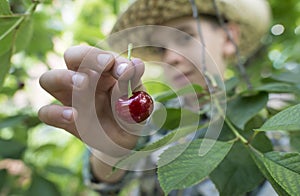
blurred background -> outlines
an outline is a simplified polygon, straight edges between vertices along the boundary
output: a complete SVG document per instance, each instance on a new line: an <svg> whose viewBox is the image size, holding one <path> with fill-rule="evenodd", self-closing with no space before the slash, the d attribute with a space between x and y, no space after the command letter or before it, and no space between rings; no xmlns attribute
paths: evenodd
<svg viewBox="0 0 300 196"><path fill-rule="evenodd" d="M31 0L0 0L0 148L0 196L7 195L97 195L84 186L82 175L83 158L85 151L85 146L78 140L64 131L42 124L37 117L38 109L42 106L56 101L40 88L38 81L40 76L49 69L64 69L63 53L68 47L78 44L96 45L108 35L119 13L125 9L133 0L43 0L39 1ZM248 72L253 83L257 84L263 79L269 77L272 72L284 73L289 72L294 73L295 78L281 76L285 80L292 82L299 82L300 65L300 2L296 0L288 0L282 1L270 0L273 12L273 19L269 34L264 41L266 46L246 63ZM228 78L234 74L235 70L230 70L226 73ZM151 74L159 77L161 73L159 69L153 69L157 72ZM149 88L150 92L156 90Z"/></svg>

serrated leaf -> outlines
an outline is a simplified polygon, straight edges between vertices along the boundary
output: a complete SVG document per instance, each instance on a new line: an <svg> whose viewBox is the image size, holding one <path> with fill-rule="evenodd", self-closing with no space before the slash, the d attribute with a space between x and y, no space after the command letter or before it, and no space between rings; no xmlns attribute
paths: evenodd
<svg viewBox="0 0 300 196"><path fill-rule="evenodd" d="M176 91L171 90L164 92L154 96L155 101L159 102L163 102L167 101L171 99L177 98L177 97L189 94L199 94L204 92L202 87L200 85L192 84L184 87L175 92Z"/></svg>
<svg viewBox="0 0 300 196"><path fill-rule="evenodd" d="M12 13L10 9L10 6L8 1L6 0L0 0L0 15L11 15Z"/></svg>
<svg viewBox="0 0 300 196"><path fill-rule="evenodd" d="M227 115L230 120L234 124L239 128L243 130L247 122L252 118L266 106L268 99L268 95L265 93L259 93L259 94L252 96L247 97L243 97L239 96L233 100L229 101L227 111Z"/></svg>
<svg viewBox="0 0 300 196"><path fill-rule="evenodd" d="M211 180L215 183L220 195L243 195L248 192L252 190L256 187L263 181L264 177L252 159L251 156L244 145L239 142L234 144L227 156L225 158L211 174L210 176Z"/></svg>
<svg viewBox="0 0 300 196"><path fill-rule="evenodd" d="M126 166L131 165L139 160L148 156L154 152L161 149L170 144L185 136L186 136L200 129L208 126L208 124L205 124L201 126L188 126L179 128L176 130L174 130L160 139L144 147L138 151L136 151L129 155L125 158L123 159L115 165L115 168L122 168Z"/></svg>
<svg viewBox="0 0 300 196"><path fill-rule="evenodd" d="M266 153L263 159L263 162L270 174L274 179L285 191L291 195L296 195L300 193L300 185L299 187L300 179L300 155L299 153L295 153L273 152L269 152L271 153Z"/></svg>
<svg viewBox="0 0 300 196"><path fill-rule="evenodd" d="M256 163L260 170L270 183L276 192L281 196L288 196L289 194L284 190L282 186L277 183L271 175L270 173L264 164L264 158L262 154L260 152L253 148L251 148L250 153L252 157Z"/></svg>
<svg viewBox="0 0 300 196"><path fill-rule="evenodd" d="M279 152L273 151L275 152L269 152L264 154L266 158L267 158L288 169L300 175L300 154L297 152Z"/></svg>
<svg viewBox="0 0 300 196"><path fill-rule="evenodd" d="M269 119L264 123L262 127L258 128L257 131L280 131L278 130L285 131L299 131L300 129L300 104L294 106L292 106L278 113Z"/></svg>
<svg viewBox="0 0 300 196"><path fill-rule="evenodd" d="M284 83L269 83L271 84L266 84L258 87L254 89L258 91L263 91L271 93L294 93L297 89L296 87L290 84Z"/></svg>
<svg viewBox="0 0 300 196"><path fill-rule="evenodd" d="M183 189L191 186L200 182L211 173L224 158L232 147L233 142L226 142L214 141L216 142L212 148L203 156L199 156L199 149L203 140L193 140L189 145L185 144L178 145L167 149L167 150L162 153L158 162L158 178L161 186L166 195L168 193L172 190ZM174 155L181 153L179 156L174 159Z"/></svg>

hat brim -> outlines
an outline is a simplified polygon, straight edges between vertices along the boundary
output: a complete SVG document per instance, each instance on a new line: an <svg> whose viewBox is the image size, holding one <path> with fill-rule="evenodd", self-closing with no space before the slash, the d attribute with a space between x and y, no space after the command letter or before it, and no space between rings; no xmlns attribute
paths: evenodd
<svg viewBox="0 0 300 196"><path fill-rule="evenodd" d="M219 14L226 18L228 21L232 21L239 24L240 31L240 35L238 47L241 55L246 57L249 56L256 51L261 44L261 40L268 30L269 28L271 17L271 13L269 5L265 0L216 0L216 3ZM121 15L115 24L111 32L111 34L130 28L143 25L162 25L166 22L179 17L192 16L192 7L189 0L137 0ZM203 14L216 15L216 10L212 0L195 0L199 14ZM156 55L147 49L152 47L146 47L145 50L139 49L138 55L147 59L149 55L154 57Z"/></svg>

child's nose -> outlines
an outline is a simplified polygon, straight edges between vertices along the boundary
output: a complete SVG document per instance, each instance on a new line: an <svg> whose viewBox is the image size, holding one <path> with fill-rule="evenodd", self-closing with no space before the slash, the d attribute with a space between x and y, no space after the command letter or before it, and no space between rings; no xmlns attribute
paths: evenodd
<svg viewBox="0 0 300 196"><path fill-rule="evenodd" d="M179 51L178 51L171 49L166 49L164 52L163 57L163 61L168 64L174 66L176 66L183 62L184 58L183 54L180 54Z"/></svg>

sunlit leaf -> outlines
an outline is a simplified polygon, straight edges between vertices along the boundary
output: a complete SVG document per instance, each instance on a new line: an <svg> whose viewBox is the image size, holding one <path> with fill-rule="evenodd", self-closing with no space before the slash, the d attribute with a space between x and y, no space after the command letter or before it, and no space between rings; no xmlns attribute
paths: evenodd
<svg viewBox="0 0 300 196"><path fill-rule="evenodd" d="M188 85L177 91L176 92L172 90L168 91L162 93L157 95L154 97L157 102L162 102L167 101L171 99L176 98L180 96L190 94L194 95L199 93L199 94L204 92L202 87L198 85L192 84L193 85Z"/></svg>
<svg viewBox="0 0 300 196"><path fill-rule="evenodd" d="M0 76L0 88L1 88L4 82L6 75L8 72L10 68L10 61L12 53L12 50L9 50L9 51L1 55L0 56L1 61L0 62L0 69L1 67Z"/></svg>
<svg viewBox="0 0 300 196"><path fill-rule="evenodd" d="M1 18L0 16L0 37L3 39L0 39L0 56L1 56L8 53L11 49L12 51L13 45L14 31L9 31L9 30L19 19L19 17L13 17Z"/></svg>
<svg viewBox="0 0 300 196"><path fill-rule="evenodd" d="M191 186L196 184L200 182L211 173L224 158L232 147L233 142L223 142L217 141L211 149L203 156L199 156L199 149L203 140L194 140L188 146L185 144L177 145L168 149L162 153L158 162L158 177L160 184L162 188L166 194L172 190L183 189ZM179 154L179 156L174 159L174 155L176 155Z"/></svg>
<svg viewBox="0 0 300 196"><path fill-rule="evenodd" d="M28 19L24 20L18 29L17 28L15 43L15 52L18 52L24 50L30 42L30 41L32 37L33 31L33 26L32 21L29 17Z"/></svg>
<svg viewBox="0 0 300 196"><path fill-rule="evenodd" d="M285 131L299 131L300 129L300 104L297 105L293 106L292 106L278 113L274 116L269 119L264 123L262 127L258 128L257 131L280 131L278 130Z"/></svg>
<svg viewBox="0 0 300 196"><path fill-rule="evenodd" d="M58 31L55 30L47 25L47 21L49 20L49 16L46 13L42 12L35 12L33 16L32 17L33 27L33 32L32 36L33 38L30 42L30 43L26 49L26 53L33 56L43 58L45 57L47 52L53 50L53 40L52 40L55 35L59 35Z"/></svg>
<svg viewBox="0 0 300 196"><path fill-rule="evenodd" d="M12 13L10 9L10 6L8 1L6 0L0 0L0 15L11 15Z"/></svg>
<svg viewBox="0 0 300 196"><path fill-rule="evenodd" d="M260 170L264 175L270 183L276 192L281 196L288 196L289 194L284 190L282 186L277 183L268 170L264 164L264 159L263 154L262 154L258 151L257 150L252 148L252 150L250 150L250 153L252 157L256 163Z"/></svg>
<svg viewBox="0 0 300 196"><path fill-rule="evenodd" d="M59 147L55 144L44 144L46 145L42 145L34 150L35 153L44 153L48 151L52 151L56 149L57 148Z"/></svg>
<svg viewBox="0 0 300 196"><path fill-rule="evenodd" d="M163 108L154 111L151 117L151 123L163 129L170 130L176 129L180 126L186 126L194 124L198 124L200 120L200 115L196 113L186 109L180 108L181 109L175 108Z"/></svg>
<svg viewBox="0 0 300 196"><path fill-rule="evenodd" d="M266 153L264 158L263 159L264 164L268 170L270 174L279 185L287 192L291 195L296 195L300 193L300 188L299 184L300 180L300 154L298 153L276 152L269 152L271 153Z"/></svg>

